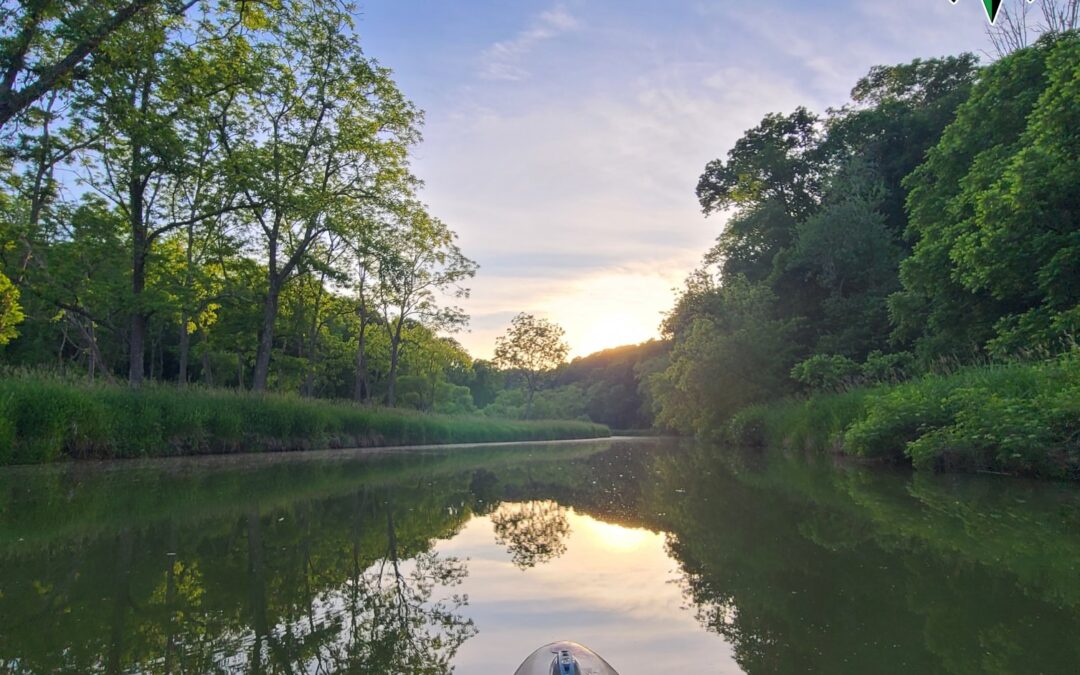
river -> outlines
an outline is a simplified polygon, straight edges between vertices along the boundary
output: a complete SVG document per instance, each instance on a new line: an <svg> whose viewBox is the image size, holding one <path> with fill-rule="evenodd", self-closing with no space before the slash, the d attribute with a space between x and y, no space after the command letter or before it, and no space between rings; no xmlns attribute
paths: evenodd
<svg viewBox="0 0 1080 675"><path fill-rule="evenodd" d="M0 472L0 673L401 673L510 674L525 656L545 642L570 638L596 649L623 675L741 673L1074 673L1080 660L1080 493L1076 486L985 476L933 476L780 453L747 452L659 439L616 439L575 443L425 449L408 452L325 452L8 468Z"/></svg>

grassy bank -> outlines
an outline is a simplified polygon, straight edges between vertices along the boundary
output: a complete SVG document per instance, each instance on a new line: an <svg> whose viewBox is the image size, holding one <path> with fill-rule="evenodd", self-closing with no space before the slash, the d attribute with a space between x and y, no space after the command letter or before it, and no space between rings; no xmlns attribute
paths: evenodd
<svg viewBox="0 0 1080 675"><path fill-rule="evenodd" d="M815 450L835 450L862 457L909 461L918 469L962 471L990 471L1057 478L1080 479L1080 357L1075 354L1037 364L1021 363L973 367L942 375L929 375L902 384L816 396L804 401L788 401L747 409L730 421L724 432L736 443L780 445Z"/></svg>
<svg viewBox="0 0 1080 675"><path fill-rule="evenodd" d="M255 395L233 391L150 387L137 391L117 386L78 384L43 377L19 376L0 379L0 465L48 462L66 458L111 458L425 444L466 443L594 438L610 435L605 426L575 421L507 421L473 417L452 417L404 410L363 407L346 402L331 402L276 395Z"/></svg>

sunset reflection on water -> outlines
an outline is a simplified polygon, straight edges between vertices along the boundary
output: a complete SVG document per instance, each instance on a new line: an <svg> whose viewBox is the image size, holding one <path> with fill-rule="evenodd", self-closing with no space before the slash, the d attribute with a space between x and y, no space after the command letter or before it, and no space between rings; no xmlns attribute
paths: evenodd
<svg viewBox="0 0 1080 675"><path fill-rule="evenodd" d="M440 543L437 548L442 554L468 558L470 574L459 590L469 596L469 613L479 633L463 645L455 661L455 672L465 675L510 672L506 664L516 664L537 647L551 641L567 639L586 644L602 655L623 675L655 673L661 663L663 672L696 673L740 673L727 644L717 635L704 632L684 600L676 564L666 551L665 534L608 523L560 506L570 530L563 541L565 552L555 558L528 568L515 564L515 554L497 543L496 527L490 516L473 518L453 540Z"/></svg>

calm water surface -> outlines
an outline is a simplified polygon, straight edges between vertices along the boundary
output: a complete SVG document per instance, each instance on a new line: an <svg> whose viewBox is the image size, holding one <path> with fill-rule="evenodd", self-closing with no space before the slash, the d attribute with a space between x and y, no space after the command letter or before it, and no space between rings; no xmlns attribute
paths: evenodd
<svg viewBox="0 0 1080 675"><path fill-rule="evenodd" d="M1076 673L1080 656L1080 492L1073 486L980 477L941 477L852 467L780 454L747 453L653 440L614 440L571 444L465 448L382 455L334 453L11 469L0 472L0 673L417 673L508 674L534 647L558 639L574 639L596 648L624 675L726 673Z"/></svg>

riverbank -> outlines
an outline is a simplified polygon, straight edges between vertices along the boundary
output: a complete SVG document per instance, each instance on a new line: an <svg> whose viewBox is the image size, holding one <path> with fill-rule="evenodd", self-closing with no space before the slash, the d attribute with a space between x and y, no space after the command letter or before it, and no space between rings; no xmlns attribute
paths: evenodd
<svg viewBox="0 0 1080 675"><path fill-rule="evenodd" d="M918 470L981 471L1061 479L1080 479L1080 357L1073 353L1051 361L969 367L947 374L928 375L896 385L884 385L752 407L736 415L722 431L730 440L741 444L782 446L818 451L833 451L873 459L912 463Z"/></svg>
<svg viewBox="0 0 1080 675"><path fill-rule="evenodd" d="M434 444L562 440L606 437L611 434L606 426L577 421L510 421L467 416L449 416L287 396L195 388L147 387L139 390L100 384L80 384L49 378L22 376L0 379L0 465L41 463L67 459L92 459L186 455Z"/></svg>

